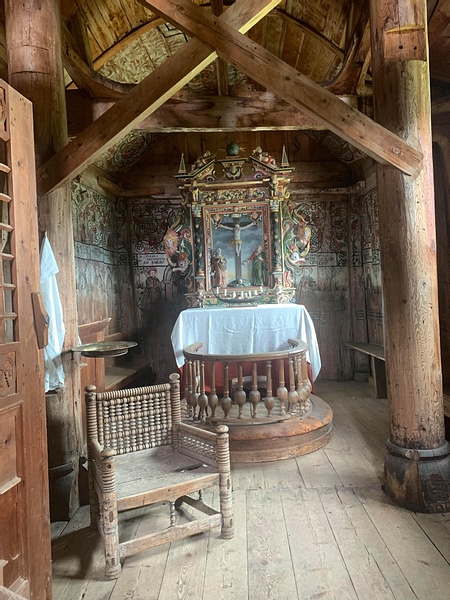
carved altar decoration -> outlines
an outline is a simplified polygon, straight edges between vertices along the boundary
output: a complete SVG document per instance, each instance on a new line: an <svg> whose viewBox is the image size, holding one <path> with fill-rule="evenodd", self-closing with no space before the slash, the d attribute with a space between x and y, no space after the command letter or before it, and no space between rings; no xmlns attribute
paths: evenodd
<svg viewBox="0 0 450 600"><path fill-rule="evenodd" d="M183 200L181 216L164 237L168 265L175 271L182 271L187 275L188 291L186 295L190 308L215 305L228 306L291 302L295 294L293 274L309 251L311 230L302 217L296 214L295 207L289 200L289 176L293 170L289 165L284 146L280 165L258 146L248 157L240 157L238 144L228 144L226 158L217 160L208 150L187 171L182 154L177 178Z"/></svg>

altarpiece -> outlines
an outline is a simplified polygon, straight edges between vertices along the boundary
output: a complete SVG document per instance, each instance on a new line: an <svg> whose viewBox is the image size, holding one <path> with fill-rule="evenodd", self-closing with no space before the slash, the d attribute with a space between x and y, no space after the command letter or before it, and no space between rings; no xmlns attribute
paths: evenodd
<svg viewBox="0 0 450 600"><path fill-rule="evenodd" d="M199 157L188 172L182 155L177 177L182 198L182 209L180 218L167 232L164 238L166 254L169 266L185 275L188 287L186 296L190 307L199 307L215 305L225 306L290 302L295 295L294 274L309 251L311 230L290 199L289 188L291 171L284 146L280 165L269 154L258 147L247 157L240 157L238 144L227 145L227 157L218 160L208 151Z"/></svg>

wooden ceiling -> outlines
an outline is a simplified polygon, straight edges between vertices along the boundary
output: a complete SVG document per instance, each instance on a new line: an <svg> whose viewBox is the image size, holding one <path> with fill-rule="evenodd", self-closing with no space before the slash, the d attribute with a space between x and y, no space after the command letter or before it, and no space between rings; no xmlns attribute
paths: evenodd
<svg viewBox="0 0 450 600"><path fill-rule="evenodd" d="M368 0L282 0L267 16L248 32L250 38L315 82L320 82L334 93L365 95L370 94L370 50ZM66 46L92 70L115 82L134 84L140 81L179 49L188 40L186 35L156 15L137 0L61 0L61 13L66 26ZM428 0L428 7L432 77L438 81L450 83L450 2L446 0ZM253 82L231 65L224 66L221 74L220 60L210 65L188 84L186 88L198 92L214 94ZM231 4L232 0L193 0L197 4L218 15ZM74 79L79 87L90 87L70 61L70 52L66 49L66 67L70 73L67 80ZM96 96L108 96L107 92L100 93L98 89L90 93Z"/></svg>
<svg viewBox="0 0 450 600"><path fill-rule="evenodd" d="M108 128L109 141L102 143L103 151L138 129L153 132L208 131L304 129L317 130L330 129L351 143L358 141L356 130L347 134L350 127L358 128L359 112L345 113L347 125L343 128L330 126L326 111L315 113L315 106L309 106L304 114L306 95L322 94L317 87L308 90L308 81L319 83L321 88L341 97L370 117L371 75L368 0L284 0L272 3L270 12L247 32L247 37L276 57L273 68L260 72L238 67L238 61L226 60L228 48L216 59L200 68L192 68L183 85L163 86L163 80L170 79L170 61L190 46L188 28L182 32L147 8L145 0L60 0L63 23L63 51L68 97L69 125L76 127L72 134L77 134L91 124L88 140L92 148L89 161L78 149L79 158L73 161L70 146L46 168L65 172L63 178L78 172L83 166L99 158L100 147L95 140L100 134L106 141L105 124L98 118L105 112L122 124ZM433 81L439 86L441 99L446 96L450 78L450 0L428 0L428 15L430 42L430 64ZM299 87L286 90L284 95L272 84L283 64L305 76ZM193 1L206 11L218 16L235 3L230 0ZM420 157L412 153L401 168L413 172ZM154 96L134 112L127 103L139 102L143 95ZM384 135L366 121L368 134L377 137ZM157 72L156 84L146 83L146 76ZM356 147L363 151L371 150L367 141ZM336 104L335 122L337 113L346 110ZM139 94L126 96L141 86ZM386 160L383 151L374 157ZM155 85L162 89L158 100ZM67 166L56 168L59 160ZM70 101L70 94L79 94ZM401 152L410 153L406 146ZM324 98L324 105L332 100ZM49 181L44 189L51 189Z"/></svg>
<svg viewBox="0 0 450 600"><path fill-rule="evenodd" d="M94 70L109 78L122 83L137 83L186 42L186 35L164 22L136 0L61 0L62 15L77 44L80 54L87 58ZM315 2L308 0L283 0L267 17L250 30L249 37L316 82L325 82L337 75L356 37L360 38L368 21L367 4L364 0L322 0ZM189 85L191 89L213 92L217 90L216 66L214 64ZM196 4L219 15L232 2L195 0ZM228 77L231 87L244 83L247 78L228 65Z"/></svg>

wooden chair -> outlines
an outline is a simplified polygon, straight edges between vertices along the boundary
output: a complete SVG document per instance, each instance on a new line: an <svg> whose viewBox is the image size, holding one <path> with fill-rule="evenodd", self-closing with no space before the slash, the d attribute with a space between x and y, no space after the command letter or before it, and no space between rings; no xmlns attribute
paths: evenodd
<svg viewBox="0 0 450 600"><path fill-rule="evenodd" d="M233 526L228 428L220 425L214 433L181 422L179 374L171 374L170 383L116 391L97 393L94 385L86 386L89 483L91 514L91 525L97 524L103 539L106 564L105 574L108 579L118 578L121 568L120 560L138 552L220 526L222 538L233 538ZM128 541L119 541L119 512L166 501L170 503L169 528ZM201 518L176 525L176 510L184 502L202 512ZM218 484L220 510L216 510L202 501L201 490ZM198 499L189 495L199 491Z"/></svg>

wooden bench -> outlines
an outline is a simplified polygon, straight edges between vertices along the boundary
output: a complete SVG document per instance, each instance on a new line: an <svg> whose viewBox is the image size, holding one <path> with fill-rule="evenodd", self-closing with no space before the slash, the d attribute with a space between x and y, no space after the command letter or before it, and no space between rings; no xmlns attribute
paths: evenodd
<svg viewBox="0 0 450 600"><path fill-rule="evenodd" d="M385 368L385 355L383 346L368 343L356 342L346 342L345 345L347 348L359 351L370 356L372 361L371 365L376 391L376 398L387 398L387 390ZM450 389L444 389L443 397L444 413L447 418L450 418Z"/></svg>
<svg viewBox="0 0 450 600"><path fill-rule="evenodd" d="M355 350L370 356L372 374L375 386L376 398L387 398L387 390L385 366L385 355L383 346L369 343L357 342L347 342L344 344L347 348Z"/></svg>

